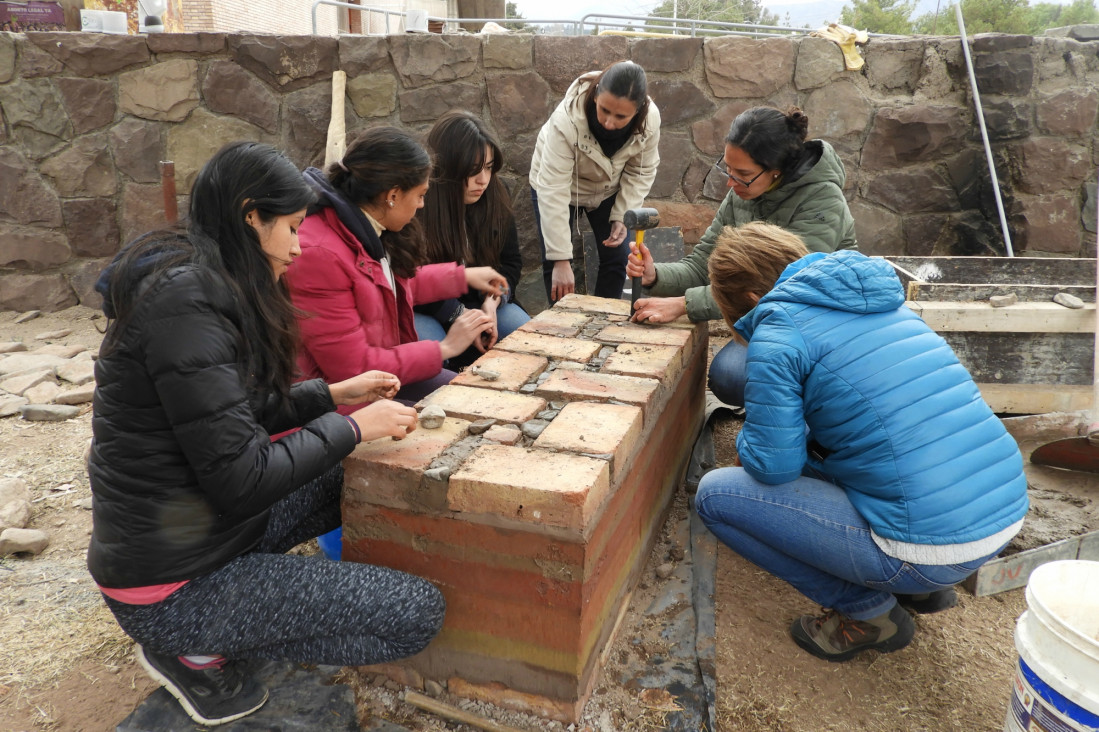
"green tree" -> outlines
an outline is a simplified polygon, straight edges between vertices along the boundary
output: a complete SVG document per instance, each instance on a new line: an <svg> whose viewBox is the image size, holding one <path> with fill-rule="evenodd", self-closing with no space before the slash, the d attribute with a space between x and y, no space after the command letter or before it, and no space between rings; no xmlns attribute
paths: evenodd
<svg viewBox="0 0 1099 732"><path fill-rule="evenodd" d="M910 35L914 31L911 16L916 4L916 0L852 0L852 5L845 5L840 14L840 23L861 30L876 33L899 35Z"/></svg>
<svg viewBox="0 0 1099 732"><path fill-rule="evenodd" d="M778 15L763 7L761 0L677 0L677 17L681 19L766 25L777 25L779 21ZM664 0L649 13L649 18L673 18L673 0ZM671 21L648 20L645 24L650 31L665 33L672 33L670 29L651 27L659 25L671 25ZM701 24L697 27L717 30L728 30L717 26ZM682 32L689 32L689 25L682 25Z"/></svg>
<svg viewBox="0 0 1099 732"><path fill-rule="evenodd" d="M963 18L968 35L989 32L1017 34L1030 34L1029 5L1027 0L961 0ZM954 6L950 5L940 11L937 16L931 12L916 19L915 28L918 33L942 35L957 35L959 31Z"/></svg>
<svg viewBox="0 0 1099 732"><path fill-rule="evenodd" d="M1083 24L1093 24L1099 22L1099 11L1096 7L1094 0L1074 0L1071 4L1062 5L1054 3L1039 3L1030 7L1029 11L1030 29L1031 34L1041 34L1045 29Z"/></svg>
<svg viewBox="0 0 1099 732"><path fill-rule="evenodd" d="M518 11L515 2L506 2L505 7L505 18L512 19L520 21L524 20L524 16ZM534 32L534 28L526 23L516 22L511 22L503 24L506 28L513 31L526 32Z"/></svg>

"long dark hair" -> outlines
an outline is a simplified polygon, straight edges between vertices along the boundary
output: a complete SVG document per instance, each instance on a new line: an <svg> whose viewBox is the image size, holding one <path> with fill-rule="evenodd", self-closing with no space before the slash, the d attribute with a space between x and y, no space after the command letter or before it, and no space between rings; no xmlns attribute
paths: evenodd
<svg viewBox="0 0 1099 732"><path fill-rule="evenodd" d="M508 222L512 214L510 197L498 174L503 165L503 155L499 144L482 120L466 110L454 110L442 116L431 129L427 137L427 144L434 154L434 166L424 208L417 213L424 225L426 258L430 263L462 262L472 266L498 266L506 235ZM467 179L479 173L486 163L486 148L492 151L491 179L481 198L473 204L464 203Z"/></svg>
<svg viewBox="0 0 1099 732"><path fill-rule="evenodd" d="M431 168L431 159L424 147L407 133L395 127L383 126L369 129L357 136L349 145L341 162L331 164L325 172L329 182L346 200L360 207L367 203L378 205L388 191L396 187L404 193L427 182ZM412 277L417 267L424 263L422 230L414 217L401 231L384 231L380 237L392 269L399 277Z"/></svg>
<svg viewBox="0 0 1099 732"><path fill-rule="evenodd" d="M644 135L649 104L646 74L641 66L632 61L624 61L612 64L602 71L588 89L585 104L594 104L596 98L600 93L607 92L617 97L627 99L636 105L636 112L631 124L630 134Z"/></svg>
<svg viewBox="0 0 1099 732"><path fill-rule="evenodd" d="M743 150L765 170L780 170L784 179L797 168L804 154L809 121L806 115L797 107L790 107L785 113L773 107L754 107L743 112L734 119L725 142Z"/></svg>
<svg viewBox="0 0 1099 732"><path fill-rule="evenodd" d="M108 351L115 346L146 288L141 283L150 283L170 269L187 264L198 265L212 288L228 287L239 308L239 343L242 373L252 386L272 388L286 396L295 373L297 338L295 312L284 284L274 278L272 268L255 229L244 220L254 210L264 224L306 208L316 197L292 162L270 145L251 142L235 142L222 147L200 170L191 189L189 217L181 228L147 233L128 246L113 264L109 279L107 308L116 319L104 341Z"/></svg>

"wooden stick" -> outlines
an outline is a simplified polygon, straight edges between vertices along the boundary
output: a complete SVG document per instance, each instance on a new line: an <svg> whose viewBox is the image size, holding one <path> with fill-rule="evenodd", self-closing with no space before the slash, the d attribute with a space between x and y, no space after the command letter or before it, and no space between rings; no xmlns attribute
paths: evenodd
<svg viewBox="0 0 1099 732"><path fill-rule="evenodd" d="M524 732L519 729L497 723L481 716L461 709L416 692L410 690L405 692L404 697L406 702L418 708L432 713L447 719L470 725L488 732Z"/></svg>
<svg viewBox="0 0 1099 732"><path fill-rule="evenodd" d="M325 168L335 162L342 160L346 149L345 128L345 112L346 72L342 70L335 70L332 77L332 97L330 122L328 127L325 158Z"/></svg>

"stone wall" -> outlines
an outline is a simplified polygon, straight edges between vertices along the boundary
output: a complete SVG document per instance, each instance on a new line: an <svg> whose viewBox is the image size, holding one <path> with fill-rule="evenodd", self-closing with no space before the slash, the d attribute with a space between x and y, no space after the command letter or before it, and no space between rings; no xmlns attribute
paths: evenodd
<svg viewBox="0 0 1099 732"><path fill-rule="evenodd" d="M867 65L859 72L846 71L837 46L817 38L721 39L437 35L286 37L210 33L112 36L78 33L0 34L0 310L57 309L80 302L98 304L89 286L104 263L126 239L163 222L157 161L175 161L182 211L197 168L223 143L242 137L272 142L303 166L322 156L330 109L332 70L347 71L347 130L388 123L423 132L446 109L465 106L489 120L503 142L528 274L521 296L532 311L544 307L535 272L539 260L526 176L537 132L575 75L630 57L649 71L651 95L662 110L661 167L649 201L663 210L663 223L680 224L689 245L704 231L725 189L711 171L731 119L748 106L798 104L810 115L810 134L833 142L848 168L848 191L862 250L872 254L1001 254L1004 250L982 145L973 112L960 41L952 38L875 38L863 50ZM977 36L972 51L1017 255L1084 256L1094 252L1094 183L1087 183L1099 158L1096 121L1099 105L1099 45L1059 37Z"/></svg>

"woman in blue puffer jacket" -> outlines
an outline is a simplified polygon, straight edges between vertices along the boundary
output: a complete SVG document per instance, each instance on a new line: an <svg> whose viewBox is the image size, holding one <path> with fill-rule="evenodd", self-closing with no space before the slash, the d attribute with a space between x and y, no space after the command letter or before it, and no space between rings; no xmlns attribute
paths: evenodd
<svg viewBox="0 0 1099 732"><path fill-rule="evenodd" d="M745 422L736 442L740 466L715 470L703 477L696 499L697 510L708 527L726 544L757 565L784 580L828 610L823 616L801 616L790 626L793 639L810 654L841 662L868 648L886 652L906 647L915 633L912 618L899 603L926 613L948 608L957 600L952 587L1000 552L1020 529L1028 506L1022 460L1016 444L982 398L974 382L945 341L905 306L901 283L887 262L851 251L809 254L796 234L759 222L724 230L708 263L713 293L726 321L748 344Z"/></svg>

